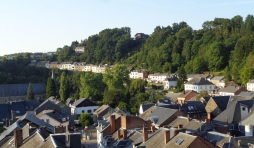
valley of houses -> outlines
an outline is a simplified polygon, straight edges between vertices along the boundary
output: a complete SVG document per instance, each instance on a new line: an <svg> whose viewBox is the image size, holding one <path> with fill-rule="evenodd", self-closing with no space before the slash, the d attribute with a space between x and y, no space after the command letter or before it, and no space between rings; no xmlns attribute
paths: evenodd
<svg viewBox="0 0 254 148"><path fill-rule="evenodd" d="M65 102L61 102L56 98L52 97L45 99L41 95L45 89L44 84L33 84L35 95L39 97L35 100L23 100L19 97L25 94L27 89L27 84L4 84L0 85L0 125L6 129L0 135L0 148L16 148L20 147L29 148L63 148L67 147L74 148L89 147L85 142L91 138L97 141L97 148L158 148L211 148L215 147L226 148L254 148L253 128L254 124L254 80L250 80L247 84L247 88L239 86L232 82L225 84L224 77L205 74L193 74L188 76L188 82L184 83L185 89L182 93L166 93L164 99L160 100L156 103L141 104L139 111L136 115L132 115L127 111L105 105L99 106L89 99L82 98L76 101L70 98ZM162 84L169 88L176 86L177 75L173 74L148 74L144 71L137 71L133 70L130 74L130 78L145 78L151 83L158 84ZM94 135L88 132L77 130L77 117L82 113L89 113L93 118L95 124L96 122ZM197 99L197 95L204 90L208 91L209 95Z"/></svg>

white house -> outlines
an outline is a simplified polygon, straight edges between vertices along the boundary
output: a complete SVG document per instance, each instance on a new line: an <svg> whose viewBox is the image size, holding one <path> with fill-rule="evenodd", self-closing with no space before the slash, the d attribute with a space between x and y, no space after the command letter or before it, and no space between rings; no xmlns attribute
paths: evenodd
<svg viewBox="0 0 254 148"><path fill-rule="evenodd" d="M85 49L85 47L76 47L75 49L75 53L84 53Z"/></svg>
<svg viewBox="0 0 254 148"><path fill-rule="evenodd" d="M68 115L64 113L60 113L55 110L45 110L39 114L36 115L36 117L40 119L53 126L64 126L66 127L65 131L68 131L69 121L69 115Z"/></svg>
<svg viewBox="0 0 254 148"><path fill-rule="evenodd" d="M130 79L144 79L148 77L148 73L146 71L142 70L132 70L129 75Z"/></svg>
<svg viewBox="0 0 254 148"><path fill-rule="evenodd" d="M90 64L86 64L82 70L83 71L92 71L92 66L94 65Z"/></svg>
<svg viewBox="0 0 254 148"><path fill-rule="evenodd" d="M86 113L93 114L99 106L91 101L91 100L83 98L80 99L74 102L71 106L71 114L73 114L74 116L74 114L78 115L82 113Z"/></svg>
<svg viewBox="0 0 254 148"><path fill-rule="evenodd" d="M177 84L177 79L178 81L177 75L171 75L171 76L167 78L163 81L165 91L166 90L170 88L175 88Z"/></svg>
<svg viewBox="0 0 254 148"><path fill-rule="evenodd" d="M250 91L254 91L254 79L250 80L247 82L247 90Z"/></svg>
<svg viewBox="0 0 254 148"><path fill-rule="evenodd" d="M194 78L184 84L185 90L192 90L198 92L196 93L200 93L202 91L207 91L208 93L214 90L215 89L215 85L204 78L202 77L194 77Z"/></svg>
<svg viewBox="0 0 254 148"><path fill-rule="evenodd" d="M169 77L169 74L156 73L154 74L149 74L148 77L148 81L151 82L159 83L163 83L164 80Z"/></svg>
<svg viewBox="0 0 254 148"><path fill-rule="evenodd" d="M239 87L235 86L226 86L228 87L221 88L219 91L220 96L234 96L239 94L243 91L247 91L246 88L238 86Z"/></svg>

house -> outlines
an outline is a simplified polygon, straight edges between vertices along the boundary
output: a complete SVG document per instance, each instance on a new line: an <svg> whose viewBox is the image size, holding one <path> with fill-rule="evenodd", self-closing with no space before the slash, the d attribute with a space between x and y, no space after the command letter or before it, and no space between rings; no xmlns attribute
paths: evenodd
<svg viewBox="0 0 254 148"><path fill-rule="evenodd" d="M24 127L28 122L32 127L40 128L38 127L46 127L47 130L52 133L54 132L54 130L53 126L50 125L43 121L39 119L34 115L29 113L27 113L21 117L15 122L8 127L7 126L6 130L1 133L0 137L0 141L1 141L5 138L6 138L11 135L13 135L13 130L18 129L16 128L20 128Z"/></svg>
<svg viewBox="0 0 254 148"><path fill-rule="evenodd" d="M148 72L144 70L131 70L129 75L130 79L144 79L148 78Z"/></svg>
<svg viewBox="0 0 254 148"><path fill-rule="evenodd" d="M197 135L192 135L180 132L179 134L178 134L166 143L162 148L172 148L170 147L179 148L195 148L199 147L206 148L216 148L218 147L208 141L202 138L201 136Z"/></svg>
<svg viewBox="0 0 254 148"><path fill-rule="evenodd" d="M77 47L73 50L75 50L75 53L84 53L85 51L85 47Z"/></svg>
<svg viewBox="0 0 254 148"><path fill-rule="evenodd" d="M52 134L47 131L44 127L35 128L28 125L23 128L19 128L14 130L14 134L13 136L9 136L9 138L4 141L1 141L1 147L4 148L18 148L16 147L23 148L36 148L34 147L41 148L73 148L73 147L77 148L81 148L81 134L79 133L68 133L60 134L56 133Z"/></svg>
<svg viewBox="0 0 254 148"><path fill-rule="evenodd" d="M223 88L225 85L225 80L224 76L216 76L212 77L209 79L208 80L213 83L216 87Z"/></svg>
<svg viewBox="0 0 254 148"><path fill-rule="evenodd" d="M219 95L222 96L233 96L237 95L241 92L243 91L247 91L247 89L243 87L239 86L238 87L234 86L227 86L225 87L220 89L219 91Z"/></svg>
<svg viewBox="0 0 254 148"><path fill-rule="evenodd" d="M86 113L93 114L99 106L91 101L90 99L82 98L80 99L75 101L71 106L71 114L74 115L74 114L79 115L82 113Z"/></svg>
<svg viewBox="0 0 254 148"><path fill-rule="evenodd" d="M139 116L140 115L150 108L151 107L156 105L153 103L148 103L146 104L140 104L139 112Z"/></svg>
<svg viewBox="0 0 254 148"><path fill-rule="evenodd" d="M177 97L177 101L174 103L182 104L187 101L191 99L192 98L197 95L197 92L195 91L189 90L185 91L185 90Z"/></svg>
<svg viewBox="0 0 254 148"><path fill-rule="evenodd" d="M171 88L175 88L177 86L177 82L178 78L177 75L171 75L163 81L164 86L164 90L167 90Z"/></svg>
<svg viewBox="0 0 254 148"><path fill-rule="evenodd" d="M147 78L148 82L153 83L163 83L164 80L169 77L169 74L155 73L153 74L149 74L148 76L148 80Z"/></svg>
<svg viewBox="0 0 254 148"><path fill-rule="evenodd" d="M212 124L214 125L216 130L222 133L226 133L230 132L231 134L232 135L237 136L241 136L245 135L245 126L241 126L240 122L247 118L248 115L250 110L254 103L254 100L242 100L237 99L230 101L230 102L226 110L225 110L220 114L212 120Z"/></svg>
<svg viewBox="0 0 254 148"><path fill-rule="evenodd" d="M205 105L202 102L198 101L187 101L183 104L180 104L179 106L179 110L191 118L195 119L202 120L206 119L207 115L207 113L205 109Z"/></svg>
<svg viewBox="0 0 254 148"><path fill-rule="evenodd" d="M230 100L230 96L206 96L201 99L204 100L206 105L205 110L206 108L207 113L211 114L214 117L218 116L218 115L226 109L228 104Z"/></svg>
<svg viewBox="0 0 254 148"><path fill-rule="evenodd" d="M61 64L58 62L51 62L50 61L49 66L50 69L55 68L59 68L60 70Z"/></svg>
<svg viewBox="0 0 254 148"><path fill-rule="evenodd" d="M202 135L207 141L209 141L215 145L220 148L235 148L233 147L237 148L238 147L237 142L233 137L228 134L225 134L214 131L210 131Z"/></svg>
<svg viewBox="0 0 254 148"><path fill-rule="evenodd" d="M145 39L149 37L149 35L142 33L136 33L135 36L136 39Z"/></svg>
<svg viewBox="0 0 254 148"><path fill-rule="evenodd" d="M13 56L9 55L6 55L5 58L7 60L13 60Z"/></svg>
<svg viewBox="0 0 254 148"><path fill-rule="evenodd" d="M185 83L184 86L185 91L188 90L192 90L197 92L198 93L202 92L203 91L207 91L208 93L212 92L215 88L215 85L204 78L202 77L194 77L193 79Z"/></svg>
<svg viewBox="0 0 254 148"><path fill-rule="evenodd" d="M48 99L46 100L42 103L36 108L34 110L34 114L37 115L44 111L45 110L55 110L57 112L62 112L62 108L53 102Z"/></svg>
<svg viewBox="0 0 254 148"><path fill-rule="evenodd" d="M157 129L162 126L167 125L179 116L184 115L185 114L177 109L166 108L162 107L154 106L147 110L142 114L139 117L145 120L150 120L152 121L152 125L154 125Z"/></svg>
<svg viewBox="0 0 254 148"><path fill-rule="evenodd" d="M111 135L114 135L115 132L120 131L119 134L119 138L122 134L122 137L127 137L127 130L133 130L137 128L143 127L144 124L148 126L149 127L151 127L151 121L149 120L144 120L141 118L136 116L126 115L121 116L117 115L112 115L108 118L110 119L105 121L103 120L101 120L98 122L98 126L96 127L97 131L97 140L98 146L96 147L107 147L107 145L111 143L112 141L113 140ZM106 143L106 146L105 145Z"/></svg>
<svg viewBox="0 0 254 148"><path fill-rule="evenodd" d="M248 81L247 84L247 90L250 91L254 91L254 79L252 79Z"/></svg>
<svg viewBox="0 0 254 148"><path fill-rule="evenodd" d="M75 71L82 71L82 70L86 64L85 62L75 62L74 64L73 62L74 70Z"/></svg>
<svg viewBox="0 0 254 148"><path fill-rule="evenodd" d="M253 123L254 119L254 105L253 105L248 114L247 117L240 122L240 125L244 126L245 134L245 136L250 136L254 137L253 136L254 129L253 131L254 121Z"/></svg>
<svg viewBox="0 0 254 148"><path fill-rule="evenodd" d="M110 112L111 109L109 105L104 105L100 106L100 107L96 109L96 112L95 110L93 114L94 116L94 120L95 122L99 120L102 120L104 115L105 115L109 112Z"/></svg>
<svg viewBox="0 0 254 148"><path fill-rule="evenodd" d="M172 93L170 92L165 94L165 98L168 99L174 103L178 101L177 100L178 96L182 93Z"/></svg>
<svg viewBox="0 0 254 148"><path fill-rule="evenodd" d="M59 69L64 70L74 70L74 67L72 66L72 62L62 62L60 63L61 67L60 65Z"/></svg>
<svg viewBox="0 0 254 148"><path fill-rule="evenodd" d="M83 71L92 71L92 66L94 65L90 64L86 64L86 66L85 64L82 70Z"/></svg>

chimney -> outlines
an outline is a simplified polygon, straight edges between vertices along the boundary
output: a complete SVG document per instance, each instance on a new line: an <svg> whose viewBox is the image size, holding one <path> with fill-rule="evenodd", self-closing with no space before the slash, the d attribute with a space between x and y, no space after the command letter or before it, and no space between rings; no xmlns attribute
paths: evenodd
<svg viewBox="0 0 254 148"><path fill-rule="evenodd" d="M174 134L175 137L179 132L179 130L175 129Z"/></svg>
<svg viewBox="0 0 254 148"><path fill-rule="evenodd" d="M7 117L5 123L6 123L6 127L9 127L10 125L10 121Z"/></svg>
<svg viewBox="0 0 254 148"><path fill-rule="evenodd" d="M153 124L151 127L151 131L154 132L155 132L155 126Z"/></svg>
<svg viewBox="0 0 254 148"><path fill-rule="evenodd" d="M110 119L111 133L114 133L116 130L115 115L112 115L111 114Z"/></svg>
<svg viewBox="0 0 254 148"><path fill-rule="evenodd" d="M23 138L22 129L15 129L14 132L14 138L15 144L15 148L19 148L22 144L23 142Z"/></svg>
<svg viewBox="0 0 254 148"><path fill-rule="evenodd" d="M147 141L148 139L148 129L147 126L146 128L144 124L143 129L143 143Z"/></svg>
<svg viewBox="0 0 254 148"><path fill-rule="evenodd" d="M182 126L180 123L178 126L178 130L179 130L183 127Z"/></svg>
<svg viewBox="0 0 254 148"><path fill-rule="evenodd" d="M187 121L188 122L190 122L190 118L188 114Z"/></svg>
<svg viewBox="0 0 254 148"><path fill-rule="evenodd" d="M120 132L122 131L118 130L117 131L117 139L120 140L121 138L121 133Z"/></svg>
<svg viewBox="0 0 254 148"><path fill-rule="evenodd" d="M238 145L240 148L241 144L241 140L236 141L238 142Z"/></svg>
<svg viewBox="0 0 254 148"><path fill-rule="evenodd" d="M179 111L181 111L182 107L180 103L179 106Z"/></svg>
<svg viewBox="0 0 254 148"><path fill-rule="evenodd" d="M123 129L123 140L127 139L127 130L125 129Z"/></svg>
<svg viewBox="0 0 254 148"><path fill-rule="evenodd" d="M167 144L169 142L170 138L170 132L171 131L168 130L164 131L164 144Z"/></svg>
<svg viewBox="0 0 254 148"><path fill-rule="evenodd" d="M211 120L211 113L209 111L207 114L207 123L210 124Z"/></svg>
<svg viewBox="0 0 254 148"><path fill-rule="evenodd" d="M12 110L11 111L11 118L13 122L15 122L16 116L16 112Z"/></svg>

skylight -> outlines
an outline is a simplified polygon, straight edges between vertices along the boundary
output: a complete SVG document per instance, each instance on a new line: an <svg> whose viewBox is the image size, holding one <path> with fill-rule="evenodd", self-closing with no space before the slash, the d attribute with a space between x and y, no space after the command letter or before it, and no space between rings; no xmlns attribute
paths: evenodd
<svg viewBox="0 0 254 148"><path fill-rule="evenodd" d="M176 142L177 145L179 145L185 140L181 139L178 139Z"/></svg>

